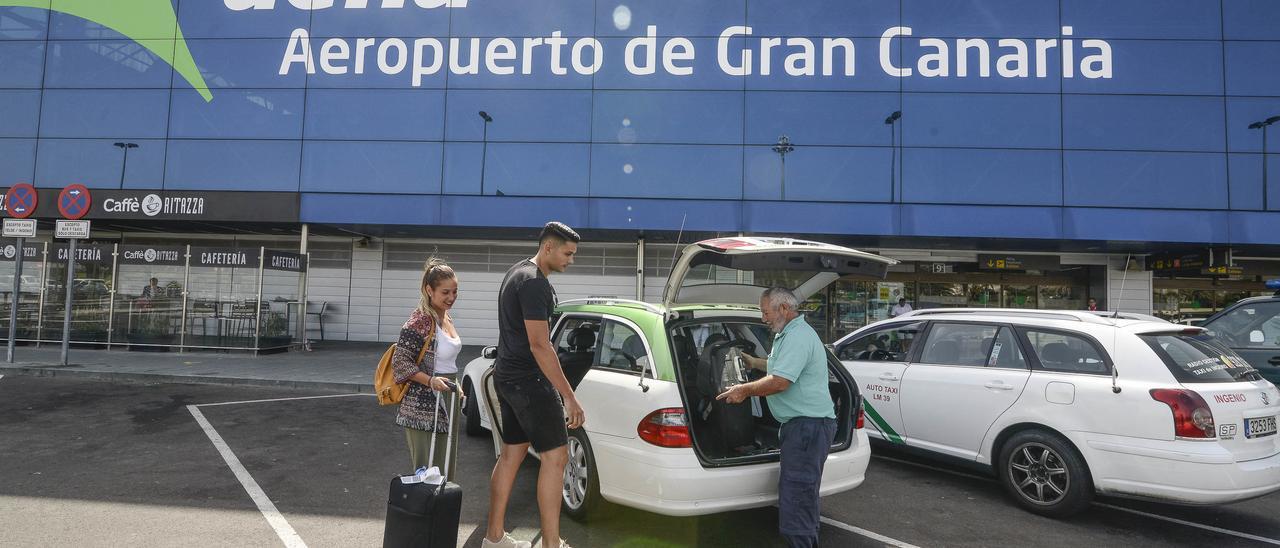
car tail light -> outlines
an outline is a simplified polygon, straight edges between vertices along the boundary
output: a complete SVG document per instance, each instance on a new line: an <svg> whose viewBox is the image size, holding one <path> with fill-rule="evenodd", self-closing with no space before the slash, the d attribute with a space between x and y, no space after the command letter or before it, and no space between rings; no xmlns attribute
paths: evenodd
<svg viewBox="0 0 1280 548"><path fill-rule="evenodd" d="M1169 406L1172 411L1176 436L1180 438L1203 439L1216 438L1216 431L1212 412L1205 400L1196 392L1184 389L1150 389L1152 398Z"/></svg>
<svg viewBox="0 0 1280 548"><path fill-rule="evenodd" d="M858 401L854 426L855 429L863 429L865 424L865 416L864 405L860 397Z"/></svg>
<svg viewBox="0 0 1280 548"><path fill-rule="evenodd" d="M638 433L641 439L657 446L672 448L683 448L692 447L692 441L688 426L687 414L683 408L664 408L651 413L638 424Z"/></svg>

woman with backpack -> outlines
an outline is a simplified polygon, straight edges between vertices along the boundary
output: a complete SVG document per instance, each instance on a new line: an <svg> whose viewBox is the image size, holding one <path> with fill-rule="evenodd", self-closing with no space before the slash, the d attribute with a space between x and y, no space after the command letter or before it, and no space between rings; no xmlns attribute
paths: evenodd
<svg viewBox="0 0 1280 548"><path fill-rule="evenodd" d="M460 398L451 398L448 393L458 373L457 359L462 344L449 312L458 296L458 284L455 272L445 261L432 257L425 263L419 304L402 327L392 361L396 383L408 383L395 423L404 427L413 467L427 466L432 452L432 433L437 432L434 455L436 464L448 462L450 470L441 470L450 480L454 478L456 444L453 444L453 454L446 459L444 454L449 437L449 417L456 415ZM446 410L444 414L437 413L437 398L445 398L441 404Z"/></svg>

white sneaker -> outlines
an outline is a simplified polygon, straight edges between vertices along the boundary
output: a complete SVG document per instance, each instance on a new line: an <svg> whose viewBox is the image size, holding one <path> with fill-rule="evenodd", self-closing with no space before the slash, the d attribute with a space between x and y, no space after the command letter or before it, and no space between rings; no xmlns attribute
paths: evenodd
<svg viewBox="0 0 1280 548"><path fill-rule="evenodd" d="M503 538L496 542L489 541L486 537L482 541L482 548L531 548L532 546L531 542L516 540L510 534L504 533Z"/></svg>
<svg viewBox="0 0 1280 548"><path fill-rule="evenodd" d="M558 548L571 548L569 544L562 538L559 543ZM546 543L547 542L544 542L541 544L543 548L547 548Z"/></svg>

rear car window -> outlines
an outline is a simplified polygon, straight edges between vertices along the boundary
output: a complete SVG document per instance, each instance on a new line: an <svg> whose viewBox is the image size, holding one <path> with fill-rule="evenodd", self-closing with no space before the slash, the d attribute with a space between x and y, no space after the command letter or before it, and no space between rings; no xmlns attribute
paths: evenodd
<svg viewBox="0 0 1280 548"><path fill-rule="evenodd" d="M1026 329L1024 333L1040 363L1041 368L1048 371L1075 373L1104 374L1109 373L1109 368L1100 350L1086 338L1075 334L1056 331L1044 331L1036 329Z"/></svg>
<svg viewBox="0 0 1280 548"><path fill-rule="evenodd" d="M1259 378L1255 370L1243 359L1222 345L1180 334L1150 334L1139 336L1160 357L1174 377L1181 382L1229 382Z"/></svg>

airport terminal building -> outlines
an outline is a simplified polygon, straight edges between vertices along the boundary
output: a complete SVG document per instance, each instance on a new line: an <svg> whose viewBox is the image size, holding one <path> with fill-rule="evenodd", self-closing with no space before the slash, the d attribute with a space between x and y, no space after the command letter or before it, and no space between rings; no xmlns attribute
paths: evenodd
<svg viewBox="0 0 1280 548"><path fill-rule="evenodd" d="M847 245L900 259L886 282L840 281L805 304L809 319L828 340L887 315L889 303L905 297L917 307L984 306L1081 309L1091 297L1103 308L1153 313L1175 320L1202 317L1243 296L1270 293L1263 281L1280 275L1280 209L1280 134L1267 141L1268 127L1280 119L1280 2L1259 0L140 0L0 0L0 187L33 184L41 235L18 251L11 240L0 261L7 308L17 255L22 255L23 337L41 340L60 330L66 279L76 293L74 340L123 343L132 337L218 347L253 330L256 348L307 316L310 337L331 340L393 340L416 298L422 263L435 253L458 269L462 293L454 312L467 345L496 342L496 287L509 265L534 253L537 230L548 220L562 220L586 236L576 265L553 279L560 299L601 295L657 299L678 246L714 235L790 236ZM65 242L51 238L61 189L84 184L93 231L67 277Z"/></svg>

